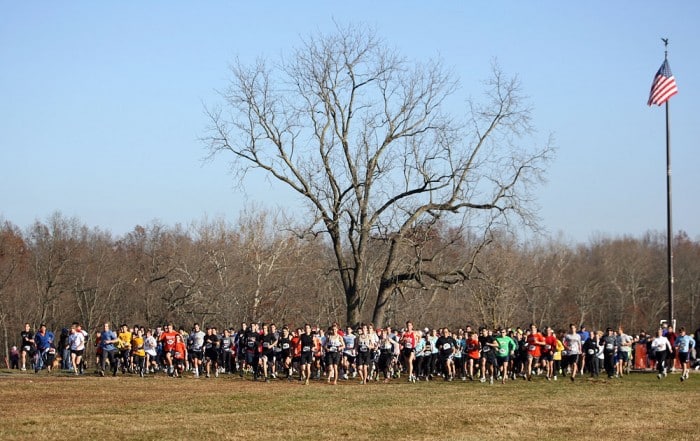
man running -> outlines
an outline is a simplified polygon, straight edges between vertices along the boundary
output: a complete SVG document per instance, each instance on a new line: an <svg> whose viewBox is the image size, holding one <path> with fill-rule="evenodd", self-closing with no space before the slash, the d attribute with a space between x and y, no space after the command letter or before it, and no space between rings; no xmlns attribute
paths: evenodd
<svg viewBox="0 0 700 441"><path fill-rule="evenodd" d="M489 383L493 384L494 380L495 368L497 364L495 355L495 351L498 347L498 344L489 330L484 327L481 332L481 337L479 338L481 350L481 362L480 367L481 375L480 382L484 383L487 379L487 372L488 374Z"/></svg>
<svg viewBox="0 0 700 441"><path fill-rule="evenodd" d="M99 338L99 343L102 353L99 375L104 377L105 373L106 363L109 362L112 372L112 376L116 376L118 367L117 355L117 349L116 345L118 341L118 338L116 333L110 329L109 323L104 323L103 330Z"/></svg>
<svg viewBox="0 0 700 441"><path fill-rule="evenodd" d="M299 337L299 343L301 356L300 361L301 365L300 374L300 381L303 381L305 385L308 385L311 377L311 366L314 361L313 351L315 343L312 333L311 326L307 323L304 327L304 332Z"/></svg>
<svg viewBox="0 0 700 441"><path fill-rule="evenodd" d="M545 345L545 338L538 330L536 324L531 324L530 329L530 333L527 337L527 350L528 354L527 359L527 368L526 373L528 381L532 381L532 375L533 369L538 365L542 353L542 349Z"/></svg>
<svg viewBox="0 0 700 441"><path fill-rule="evenodd" d="M175 346L177 336L180 335L177 331L175 331L172 323L168 323L165 327L164 332L160 333L159 340L162 344L162 354L164 358L164 364L167 370L168 375L173 375L174 371L173 358L172 352Z"/></svg>
<svg viewBox="0 0 700 441"><path fill-rule="evenodd" d="M676 337L675 344L676 351L682 368L682 372L680 380L682 382L688 379L690 368L690 356L691 352L696 346L695 341L691 335L687 335L685 327L681 327L679 330L679 335Z"/></svg>
<svg viewBox="0 0 700 441"><path fill-rule="evenodd" d="M498 346L496 350L496 361L500 372L502 384L505 384L508 374L508 367L510 358L514 356L517 347L515 342L508 334L506 329L500 329L498 333L499 334L495 339Z"/></svg>
<svg viewBox="0 0 700 441"><path fill-rule="evenodd" d="M275 355L281 365L288 380L292 380L292 361L293 355L292 338L290 335L289 328L285 325L282 329L281 334L277 342Z"/></svg>
<svg viewBox="0 0 700 441"><path fill-rule="evenodd" d="M269 325L265 323L262 324L263 332L260 339L261 341L262 351L260 359L260 365L262 368L262 374L265 382L269 382L269 370L275 362L275 355L274 351L277 345L277 339L275 335L271 333Z"/></svg>
<svg viewBox="0 0 700 441"><path fill-rule="evenodd" d="M206 335L204 331L201 330L199 323L194 323L192 331L189 336L188 341L188 345L189 355L192 361L194 374L194 378L198 378L202 372L202 365L204 358L204 340Z"/></svg>
<svg viewBox="0 0 700 441"><path fill-rule="evenodd" d="M573 324L569 324L569 332L564 336L563 343L566 353L566 365L571 366L571 374L570 378L573 383L579 368L579 361L582 351L581 335L576 332L576 326Z"/></svg>

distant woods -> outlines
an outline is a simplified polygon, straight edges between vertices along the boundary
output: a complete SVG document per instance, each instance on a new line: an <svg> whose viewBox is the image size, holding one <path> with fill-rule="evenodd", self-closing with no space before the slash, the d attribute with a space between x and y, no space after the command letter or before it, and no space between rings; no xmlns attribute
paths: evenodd
<svg viewBox="0 0 700 441"><path fill-rule="evenodd" d="M22 324L28 321L35 329L41 321L55 331L77 320L92 332L102 322L156 325L169 321L189 327L193 322L223 326L237 326L240 321L270 321L297 326L307 322L323 325L336 321L344 324L346 313L345 297L330 245L320 236L301 237L287 232L288 222L262 210L243 214L237 223L203 222L186 228L154 224L136 227L121 238L58 214L23 231L8 221L0 225L0 323L3 346L17 344ZM457 285L406 286L392 293L383 324L401 326L408 318L421 326L516 326L531 323L559 327L571 323L585 323L590 328L621 324L631 332L654 327L667 315L665 236L651 233L639 238L602 238L577 246L551 241L527 245L508 235L494 236L489 248L483 250L475 277ZM679 324L694 329L700 322L700 244L681 232L675 239L676 309ZM435 231L424 239L424 247L437 246L450 235ZM372 319L374 300L371 296L362 300L361 320ZM473 252L467 240L451 252ZM368 280L373 281L375 263L368 261ZM434 262L448 267L450 262ZM379 241L369 247L384 245Z"/></svg>

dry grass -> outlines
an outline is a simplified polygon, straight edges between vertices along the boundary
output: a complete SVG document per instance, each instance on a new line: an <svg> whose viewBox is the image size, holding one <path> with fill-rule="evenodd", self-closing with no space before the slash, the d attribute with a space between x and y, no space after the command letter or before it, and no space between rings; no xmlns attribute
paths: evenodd
<svg viewBox="0 0 700 441"><path fill-rule="evenodd" d="M388 384L359 385L355 382L344 382L335 387L319 382L307 386L281 381L264 384L227 376L215 379L171 378L160 376L142 379L134 377L102 378L87 376L77 378L62 374L0 372L0 439L129 439L158 440L183 439L310 440L343 439L364 440L467 440L471 439L568 440L644 439L693 440L700 438L694 413L700 398L700 375L691 375L691 380L681 383L675 374L660 382L653 374L633 374L621 380L590 380L547 382L539 378L530 383L520 380L505 385L438 381L430 383L407 384L404 378Z"/></svg>

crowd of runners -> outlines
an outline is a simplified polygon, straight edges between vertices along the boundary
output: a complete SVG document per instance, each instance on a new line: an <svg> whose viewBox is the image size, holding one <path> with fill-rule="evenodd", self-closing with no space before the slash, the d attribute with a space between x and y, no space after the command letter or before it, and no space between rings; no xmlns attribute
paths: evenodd
<svg viewBox="0 0 700 441"><path fill-rule="evenodd" d="M581 375L617 377L628 375L635 352L643 346L660 379L665 378L677 359L681 369L680 381L687 380L691 369L700 369L695 350L699 329L694 337L681 328L677 332L665 325L652 335L645 334L627 335L622 327L593 331L571 324L568 329L555 332L550 326L540 331L534 324L526 328L504 328L416 329L409 320L402 329L385 328L376 330L371 323L342 329L335 323L326 329L307 324L300 328L278 327L274 324L243 323L238 329L201 328L196 322L190 329L176 328L171 324L155 328L122 325L113 330L108 322L97 332L89 334L77 322L63 329L58 338L42 324L35 333L27 323L20 334L21 344L12 351L12 367L36 372L59 369L79 375L85 374L88 365L92 363L98 375L156 375L204 377L236 375L257 381L284 380L301 382L324 381L332 384L353 379L360 384L376 381L386 382L402 379L409 382L441 380L477 381L491 384L521 378L530 381L538 377L552 382L565 377L573 382ZM95 349L95 359L86 360L86 350L91 344Z"/></svg>

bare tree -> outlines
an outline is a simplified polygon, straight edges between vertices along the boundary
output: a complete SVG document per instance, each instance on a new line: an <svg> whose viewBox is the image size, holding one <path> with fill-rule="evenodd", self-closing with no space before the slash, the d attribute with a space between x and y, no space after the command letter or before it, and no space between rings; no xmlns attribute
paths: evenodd
<svg viewBox="0 0 700 441"><path fill-rule="evenodd" d="M49 219L47 224L36 222L30 229L27 244L32 256L32 266L38 312L37 318L39 322L50 322L54 324L63 318L58 314L61 301L66 293L70 292L70 279L67 274L67 270L74 259L74 253L78 249L80 242L81 225L76 218L66 218L59 213L54 213Z"/></svg>
<svg viewBox="0 0 700 441"><path fill-rule="evenodd" d="M291 56L270 67L262 60L249 67L239 62L233 65L230 87L222 93L226 106L207 109L212 124L206 138L211 156L228 152L236 177L242 181L248 172L257 169L296 192L314 213L306 231L328 237L344 292L347 322L356 324L361 318L361 304L371 288L377 293L372 319L378 326L384 322L386 309L396 288L409 284L427 285L452 285L471 277L474 259L454 263L448 271L430 271L424 264L435 258L435 253L417 254L410 260L402 258L413 245L415 228L428 229L441 219L484 232L485 243L492 225L505 226L515 219L532 222L528 185L537 180L552 151L549 145L537 149L521 145L522 137L531 133L530 116L517 80L506 78L496 66L488 83L485 104L470 103L468 114L461 117L448 112L448 101L457 90L457 79L438 62L416 63L387 48L374 32L361 26L349 26L329 35L310 36ZM368 278L366 259L372 238L386 242L381 271Z"/></svg>

